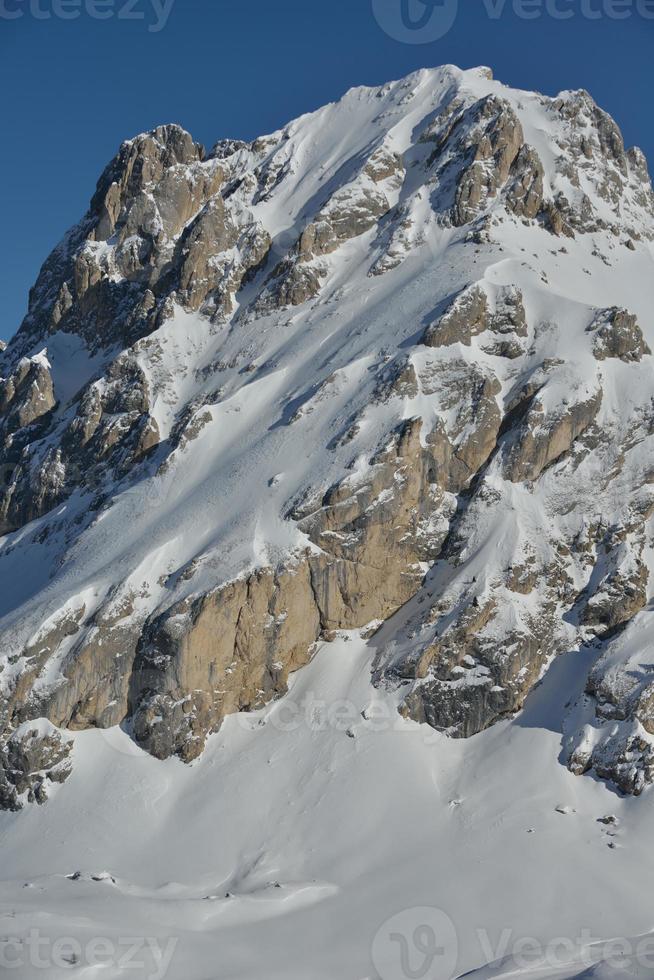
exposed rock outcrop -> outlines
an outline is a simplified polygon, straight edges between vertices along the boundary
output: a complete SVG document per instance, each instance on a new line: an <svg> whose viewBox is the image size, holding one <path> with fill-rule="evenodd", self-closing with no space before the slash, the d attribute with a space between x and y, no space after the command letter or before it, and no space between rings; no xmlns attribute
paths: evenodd
<svg viewBox="0 0 654 980"><path fill-rule="evenodd" d="M189 760L202 750L207 733L216 729L226 714L258 707L285 692L288 674L308 661L314 641L334 630L355 628L387 618L416 593L423 579L423 563L436 559L447 531L447 520L434 520L448 510L442 489L462 486L487 451L483 439L477 443L477 459L469 451L467 467L452 459L452 448L444 432L433 433L422 447L420 420L412 420L404 424L388 445L372 458L367 479L347 479L329 490L315 511L311 502L294 511L293 518L321 552L299 555L288 567L258 571L197 599L178 604L146 626L138 648L130 686L130 708L137 740L160 758L176 753ZM485 425L482 412L476 418Z"/></svg>
<svg viewBox="0 0 654 980"><path fill-rule="evenodd" d="M71 750L71 742L63 738L51 724L41 721L35 725L29 724L20 727L0 743L0 809L20 810L25 802L43 804L48 799L47 784L62 783L70 776L71 768L68 758Z"/></svg>
<svg viewBox="0 0 654 980"><path fill-rule="evenodd" d="M11 444L11 436L18 430L27 428L49 414L55 406L54 389L47 360L43 357L22 358L14 372L5 380L0 383L0 411L2 417L0 430L6 446Z"/></svg>
<svg viewBox="0 0 654 980"><path fill-rule="evenodd" d="M48 439L42 423L36 435L44 437L41 442L35 441L33 423L47 422L55 403L52 382L47 368L40 361L29 369L18 367L27 372L5 419L9 430L19 416L30 419L6 444L4 455L5 486L0 489L0 532L7 533L46 513L69 496L76 487L98 492L109 479L127 473L159 443L160 436L156 420L150 413L150 393L146 377L134 357L123 353L110 364L102 381L93 382L82 391L74 417L69 414Z"/></svg>
<svg viewBox="0 0 654 980"><path fill-rule="evenodd" d="M608 358L618 358L626 362L642 360L642 356L652 354L644 339L642 333L635 316L622 309L614 308L608 310L600 311L587 330L594 335L594 355L599 361Z"/></svg>
<svg viewBox="0 0 654 980"><path fill-rule="evenodd" d="M428 326L421 341L428 347L438 347L461 343L470 346L473 337L488 331L499 336L486 341L483 349L498 356L518 357L525 352L521 339L527 336L528 330L522 295L516 287L502 287L494 291L494 301L489 298L487 288L478 283L466 289L455 298L447 310L433 323Z"/></svg>
<svg viewBox="0 0 654 980"><path fill-rule="evenodd" d="M558 407L552 411L548 411L539 392L528 399L528 404L520 421L507 436L503 447L504 459L504 471L506 478L515 483L536 480L546 468L568 453L576 441L594 421L601 407L603 392L599 389L586 400L577 401L567 409Z"/></svg>
<svg viewBox="0 0 654 980"><path fill-rule="evenodd" d="M305 559L283 570L264 569L225 586L215 592L175 606L147 626L139 643L130 684L129 705L136 740L159 759L177 754L188 762L202 751L207 734L217 729L226 713L255 709L285 692L289 673L308 661L312 645L320 633L320 618L314 595L309 565Z"/></svg>

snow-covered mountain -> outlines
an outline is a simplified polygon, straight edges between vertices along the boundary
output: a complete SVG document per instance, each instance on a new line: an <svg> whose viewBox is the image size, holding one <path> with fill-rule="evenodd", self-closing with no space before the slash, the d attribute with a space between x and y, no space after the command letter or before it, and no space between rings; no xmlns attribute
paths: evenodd
<svg viewBox="0 0 654 980"><path fill-rule="evenodd" d="M406 979L383 932L396 913L438 905L454 923L458 947L442 978L498 960L485 978L518 970L505 944L479 945L478 930L549 939L597 929L602 937L648 934L654 925L644 896L653 864L644 845L653 820L647 786L654 781L654 664L651 657L654 475L654 194L643 153L625 149L618 127L582 90L553 98L503 87L487 70L424 70L381 88L361 88L251 144L226 139L207 152L175 125L126 141L102 175L87 214L47 259L31 295L28 316L0 358L1 744L0 820L13 936L37 929L79 937L133 934L177 940L168 977ZM80 976L123 977L118 962L97 969L81 961ZM556 975L573 976L587 963L575 953ZM147 949L140 976L153 975L156 963Z"/></svg>

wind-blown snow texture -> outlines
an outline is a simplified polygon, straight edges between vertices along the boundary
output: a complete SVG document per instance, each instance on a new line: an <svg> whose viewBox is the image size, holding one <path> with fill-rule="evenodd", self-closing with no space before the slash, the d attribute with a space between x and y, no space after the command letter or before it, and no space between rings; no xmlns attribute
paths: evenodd
<svg viewBox="0 0 654 980"><path fill-rule="evenodd" d="M465 73L451 67L420 72L379 89L362 88L250 145L223 140L208 155L176 126L128 141L102 177L88 214L49 258L31 295L29 316L0 359L0 442L5 479L0 500L3 806L23 811L2 815L6 935L142 936L179 939L166 975L176 978L406 978L375 936L401 910L436 905L452 917L458 936L451 974L503 960L482 977L518 970L497 937L507 928L515 937L644 935L651 931L651 794L635 801L654 779L654 671L649 650L654 402L653 193L643 154L624 148L617 126L581 91L551 99L503 87L484 68ZM123 977L116 962L104 968L80 963L80 976ZM581 973L574 955L553 976ZM496 939L491 950L478 939L482 926Z"/></svg>

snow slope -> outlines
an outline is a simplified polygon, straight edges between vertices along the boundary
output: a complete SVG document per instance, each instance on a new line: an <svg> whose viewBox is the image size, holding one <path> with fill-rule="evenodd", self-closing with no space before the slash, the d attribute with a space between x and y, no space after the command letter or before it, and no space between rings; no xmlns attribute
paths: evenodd
<svg viewBox="0 0 654 980"><path fill-rule="evenodd" d="M258 713L230 717L194 765L154 761L117 730L76 734L74 775L44 807L1 816L3 866L1 935L26 938L33 927L45 937L75 937L83 946L99 935L117 942L126 937L152 937L164 956L176 940L168 980L291 978L321 980L406 980L395 945L386 943L387 959L372 962L374 938L400 912L399 930L411 944L414 929L434 914L411 911L425 907L443 911L454 924L456 940L447 932L447 967L453 976L506 956L531 937L566 967L569 948L548 945L560 938L581 947L595 941L646 934L654 929L650 884L654 870L650 841L654 825L651 799L622 799L600 782L577 779L558 763L564 702L578 691L588 668L587 655L571 653L557 661L520 716L470 740L456 741L396 717L388 698L369 686L369 647L354 634L344 634L295 676L288 698ZM79 977L156 976L157 964L141 951L142 968L131 974L117 965L77 968ZM619 821L615 838L598 819L613 814ZM29 965L12 973L21 979L36 976ZM59 978L72 971L51 966L45 975ZM90 880L107 871L116 882ZM545 975L575 975L550 969ZM80 881L65 877L81 870ZM651 976L643 967L634 975Z"/></svg>

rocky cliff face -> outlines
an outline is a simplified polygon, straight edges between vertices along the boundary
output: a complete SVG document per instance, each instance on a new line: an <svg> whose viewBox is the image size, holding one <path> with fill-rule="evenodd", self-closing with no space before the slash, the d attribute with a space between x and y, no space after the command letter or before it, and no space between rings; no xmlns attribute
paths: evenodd
<svg viewBox="0 0 654 980"><path fill-rule="evenodd" d="M373 684L395 692L402 714L457 737L467 737L518 711L554 656L583 644L597 652L583 703L572 707L564 748L574 772L594 771L636 794L654 779L654 669L639 656L649 627L654 413L652 387L654 193L641 151L625 149L618 127L583 91L552 98L506 89L481 69L422 71L379 89L354 89L340 101L249 144L225 139L208 152L177 126L164 126L125 143L102 175L87 214L49 257L31 293L27 318L0 357L0 564L2 568L0 806L46 799L48 782L64 780L70 769L68 731L122 725L154 756L194 759L227 714L256 708L286 693L289 674L309 662L316 642L342 629L375 628Z"/></svg>

